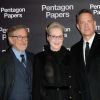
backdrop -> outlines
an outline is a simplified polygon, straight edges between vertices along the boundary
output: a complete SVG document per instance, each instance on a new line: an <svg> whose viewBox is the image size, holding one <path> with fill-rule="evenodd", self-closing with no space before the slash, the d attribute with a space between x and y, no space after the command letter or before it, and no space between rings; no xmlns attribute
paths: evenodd
<svg viewBox="0 0 100 100"><path fill-rule="evenodd" d="M96 30L100 35L100 0L1 0L0 3L0 52L1 52L5 51L8 47L6 41L6 34L7 28L13 25L22 24L26 25L30 33L29 38L29 43L28 50L34 53L37 53L43 50L43 47L46 42L45 35L45 28L49 23L53 21L57 21L64 25L65 27L65 31L64 35L65 39L64 42L64 46L67 48L69 48L78 41L79 41L81 37L76 27L76 21L75 23L76 18L75 17L77 12L81 9L85 8L89 9L93 12L95 19L97 22Z"/></svg>

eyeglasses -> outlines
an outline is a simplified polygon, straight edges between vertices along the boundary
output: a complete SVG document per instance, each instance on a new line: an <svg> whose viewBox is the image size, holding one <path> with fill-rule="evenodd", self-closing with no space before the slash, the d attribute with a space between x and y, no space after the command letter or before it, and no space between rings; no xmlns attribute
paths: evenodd
<svg viewBox="0 0 100 100"><path fill-rule="evenodd" d="M51 35L49 35L51 39L56 39L63 40L64 36L62 35L57 36Z"/></svg>
<svg viewBox="0 0 100 100"><path fill-rule="evenodd" d="M19 40L27 40L29 38L27 36L23 36L19 35L17 36L12 36L10 37L15 37Z"/></svg>

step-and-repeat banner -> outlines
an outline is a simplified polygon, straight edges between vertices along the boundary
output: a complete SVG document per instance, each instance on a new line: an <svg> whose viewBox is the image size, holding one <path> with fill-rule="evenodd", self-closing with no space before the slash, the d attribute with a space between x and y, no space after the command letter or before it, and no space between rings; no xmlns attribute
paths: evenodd
<svg viewBox="0 0 100 100"><path fill-rule="evenodd" d="M45 28L50 22L57 21L64 25L65 27L65 31L64 35L65 39L64 42L64 46L67 48L69 48L78 41L79 41L81 37L76 27L76 17L75 17L78 11L85 8L85 9L89 9L93 12L95 19L97 22L96 30L100 35L100 0L5 0L7 1L4 0L0 1L0 52L3 52L8 48L6 40L6 34L7 28L13 25L23 24L26 25L30 34L29 37L29 43L28 50L32 52L37 53L43 50L43 47L45 43L46 45Z"/></svg>

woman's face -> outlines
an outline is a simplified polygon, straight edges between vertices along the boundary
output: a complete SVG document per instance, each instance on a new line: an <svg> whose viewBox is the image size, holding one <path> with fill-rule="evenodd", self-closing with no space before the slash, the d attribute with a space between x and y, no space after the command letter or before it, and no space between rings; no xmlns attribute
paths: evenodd
<svg viewBox="0 0 100 100"><path fill-rule="evenodd" d="M64 37L63 32L61 28L55 27L56 28L51 28L49 32L49 34L47 38L48 41L50 45L50 49L53 51L59 51L61 47L63 44Z"/></svg>

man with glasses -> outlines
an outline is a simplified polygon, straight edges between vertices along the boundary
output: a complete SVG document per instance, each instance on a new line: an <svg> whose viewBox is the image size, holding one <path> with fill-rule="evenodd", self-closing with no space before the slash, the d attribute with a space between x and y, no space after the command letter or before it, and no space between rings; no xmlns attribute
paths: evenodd
<svg viewBox="0 0 100 100"><path fill-rule="evenodd" d="M16 25L18 26L13 26L8 29L7 31L7 35L10 46L10 48L3 53L0 59L0 100L32 100L32 72L33 66L32 68L34 57L35 56L27 51L26 50L26 49L28 45L28 33L29 35L27 28L23 25Z"/></svg>

